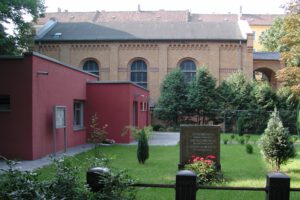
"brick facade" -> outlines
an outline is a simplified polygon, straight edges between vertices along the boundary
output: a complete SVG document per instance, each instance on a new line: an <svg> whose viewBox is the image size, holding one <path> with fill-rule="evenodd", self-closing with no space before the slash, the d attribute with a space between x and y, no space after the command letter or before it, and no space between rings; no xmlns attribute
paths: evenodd
<svg viewBox="0 0 300 200"><path fill-rule="evenodd" d="M159 91L160 85L163 82L165 75L173 69L179 67L182 60L191 59L196 63L197 67L207 66L210 71L217 80L218 83L234 72L242 70L248 79L252 78L253 69L252 44L252 36L248 35L247 43L243 41L216 41L210 42L201 41L147 42L81 42L37 44L35 49L41 53L59 60L65 63L82 68L84 61L88 59L93 59L100 65L100 80L107 81L119 81L130 80L130 67L132 62L137 59L141 59L145 61L147 65L148 79L148 87L152 99L156 101L160 95Z"/></svg>

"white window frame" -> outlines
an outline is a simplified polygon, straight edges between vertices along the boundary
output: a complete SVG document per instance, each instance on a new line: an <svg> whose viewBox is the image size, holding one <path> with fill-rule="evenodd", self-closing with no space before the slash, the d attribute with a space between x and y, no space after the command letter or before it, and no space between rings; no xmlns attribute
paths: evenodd
<svg viewBox="0 0 300 200"><path fill-rule="evenodd" d="M0 95L0 112L7 112L11 111L11 99L10 95Z"/></svg>
<svg viewBox="0 0 300 200"><path fill-rule="evenodd" d="M148 86L148 68L147 63L143 60L134 60L136 61L132 62L130 69L130 80L135 83L145 88L149 87ZM143 80L138 80L141 79Z"/></svg>
<svg viewBox="0 0 300 200"><path fill-rule="evenodd" d="M84 102L82 101L74 101L73 106L73 129L76 130L84 129Z"/></svg>

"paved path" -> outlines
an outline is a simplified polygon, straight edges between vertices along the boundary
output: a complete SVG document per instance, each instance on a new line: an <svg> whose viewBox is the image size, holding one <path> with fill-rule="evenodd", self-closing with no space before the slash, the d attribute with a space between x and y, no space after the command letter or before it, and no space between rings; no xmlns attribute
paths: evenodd
<svg viewBox="0 0 300 200"><path fill-rule="evenodd" d="M177 145L179 141L179 132L154 132L149 139L149 145L166 146L168 146ZM131 143L130 144L130 145L134 145L138 143L135 141Z"/></svg>
<svg viewBox="0 0 300 200"><path fill-rule="evenodd" d="M179 133L177 132L154 132L149 140L149 145L161 145L165 146L170 145L174 145L178 144L179 138ZM20 161L20 163L15 166L17 168L21 170L32 170L51 164L51 155L44 157L43 158L32 161ZM83 144L85 145L80 145L76 147L70 148L69 147L66 153L62 152L57 153L58 157L63 155L70 156L86 151L92 148L94 146L91 144ZM0 169L7 169L7 167L6 163L2 160L0 160ZM133 142L128 145L133 145L137 144L137 142Z"/></svg>

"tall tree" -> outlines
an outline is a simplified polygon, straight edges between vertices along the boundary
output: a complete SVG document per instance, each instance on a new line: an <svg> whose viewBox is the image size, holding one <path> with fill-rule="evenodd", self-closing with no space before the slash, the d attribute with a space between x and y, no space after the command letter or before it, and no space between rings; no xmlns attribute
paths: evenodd
<svg viewBox="0 0 300 200"><path fill-rule="evenodd" d="M215 101L215 93L216 81L209 72L207 68L203 67L198 70L196 75L196 79L191 83L188 95L188 103L191 109L192 110L193 110L197 117L197 120L198 124L206 124L210 119L210 115L212 115L212 110L216 108Z"/></svg>
<svg viewBox="0 0 300 200"><path fill-rule="evenodd" d="M261 34L259 40L260 42L263 46L265 51L273 51L280 52L284 47L285 46L281 46L280 40L286 33L283 27L284 18L276 18L273 23L272 26Z"/></svg>
<svg viewBox="0 0 300 200"><path fill-rule="evenodd" d="M298 96L300 96L300 33L300 0L291 0L283 7L285 7L287 14L284 18L276 20L270 29L264 33L260 39L261 42L267 50L272 51L279 51L281 54L282 61L288 66L282 69L277 72L277 77L280 82L283 82L284 86L290 87L292 92L293 92Z"/></svg>
<svg viewBox="0 0 300 200"><path fill-rule="evenodd" d="M28 22L25 18L30 18L31 16L33 23L39 17L43 15L44 11L45 11L44 0L2 0L0 3L0 55L9 54L14 55L22 53L24 51L29 51L33 44L32 31L33 26L32 22ZM12 33L8 33L8 29L7 26L13 29Z"/></svg>
<svg viewBox="0 0 300 200"><path fill-rule="evenodd" d="M276 92L276 107L277 107L284 126L288 128L290 132L291 133L295 134L297 132L296 127L296 116L297 98L294 93L293 93L289 87L280 87Z"/></svg>
<svg viewBox="0 0 300 200"><path fill-rule="evenodd" d="M187 97L187 85L185 81L184 82L184 77L182 73L179 69L175 69L165 77L165 79L161 85L160 92L161 94L158 100L155 111L155 116L159 119L168 121L173 125L178 125L180 120L180 117L184 116L186 110L187 104L186 105Z"/></svg>

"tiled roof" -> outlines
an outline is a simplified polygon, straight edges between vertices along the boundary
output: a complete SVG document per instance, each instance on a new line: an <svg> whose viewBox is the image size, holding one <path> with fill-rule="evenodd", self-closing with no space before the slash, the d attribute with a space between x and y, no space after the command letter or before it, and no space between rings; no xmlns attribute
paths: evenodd
<svg viewBox="0 0 300 200"><path fill-rule="evenodd" d="M51 13L45 13L45 17L37 19L37 25L43 25L49 21L50 19L54 19L60 22L92 22L97 13L98 12L55 12Z"/></svg>
<svg viewBox="0 0 300 200"><path fill-rule="evenodd" d="M160 10L158 11L122 11L116 12L118 11L106 12L99 12L99 15L95 21L95 22L99 23L104 22L126 22L130 21L135 22L186 22L188 19L188 14L189 12L187 10L183 11L170 11Z"/></svg>
<svg viewBox="0 0 300 200"><path fill-rule="evenodd" d="M255 26L253 25L267 26L271 26L274 20L278 17L284 17L284 15L276 14L243 14L241 18L242 19L248 21L249 24Z"/></svg>
<svg viewBox="0 0 300 200"><path fill-rule="evenodd" d="M280 53L278 52L253 52L253 59L256 60L280 60Z"/></svg>
<svg viewBox="0 0 300 200"><path fill-rule="evenodd" d="M190 21L197 22L195 21L202 22L200 21L207 22L223 22L221 21L237 22L238 20L238 15L236 14L191 14L190 19Z"/></svg>
<svg viewBox="0 0 300 200"><path fill-rule="evenodd" d="M191 13L187 10L172 11L162 10L156 11L106 11L84 12L61 12L45 13L45 18L39 18L36 25L42 25L51 19L54 19L59 22L95 22L99 23L106 22L129 22L127 21L136 22L197 22L201 21L206 22L219 22L223 21L236 22L239 18L237 14L195 14ZM263 25L270 26L276 17L282 17L285 15L275 14L242 14L241 19L247 20L250 25Z"/></svg>
<svg viewBox="0 0 300 200"><path fill-rule="evenodd" d="M58 23L54 27L43 36L39 38L37 35L36 40L41 41L93 41L97 40L106 41L143 40L245 40L242 35L239 25L233 22L167 22L141 22L119 23L90 23L86 22L76 23Z"/></svg>
<svg viewBox="0 0 300 200"><path fill-rule="evenodd" d="M157 11L106 11L84 12L63 12L45 13L45 18L39 18L37 22L38 25L42 25L46 23L49 19L54 19L59 22L95 22L99 23L104 22L127 22L129 21L136 22L188 22L189 10L177 11L170 11L161 10Z"/></svg>

